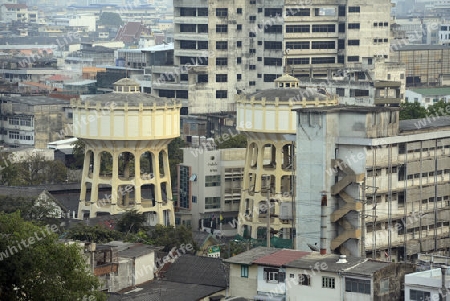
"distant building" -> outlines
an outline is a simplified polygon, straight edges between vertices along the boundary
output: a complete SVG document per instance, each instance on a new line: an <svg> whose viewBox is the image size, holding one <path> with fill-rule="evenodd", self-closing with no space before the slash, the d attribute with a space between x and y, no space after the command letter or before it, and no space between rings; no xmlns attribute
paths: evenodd
<svg viewBox="0 0 450 301"><path fill-rule="evenodd" d="M243 170L245 155L245 149L232 148L230 149L215 149L213 139L207 140L202 136L201 141L198 136L193 138L194 141L192 147L183 149L183 163L178 166L178 195L177 208L187 210L192 216L191 224L193 228L203 231L205 230L213 234L219 234L227 236L232 236L236 234L237 230L236 228L239 209ZM234 227L230 225L234 222Z"/></svg>
<svg viewBox="0 0 450 301"><path fill-rule="evenodd" d="M446 103L450 103L450 87L435 87L433 88L418 88L406 90L405 97L405 101L412 103L417 102L426 108L440 101L444 101Z"/></svg>
<svg viewBox="0 0 450 301"><path fill-rule="evenodd" d="M61 99L42 96L31 96L29 97L0 97L1 101L0 110L1 121L0 126L2 130L1 139L6 146L14 147L25 146L32 146L43 149L46 148L49 142L60 139L60 135L64 128L72 123L72 115L66 112L71 111L69 102Z"/></svg>
<svg viewBox="0 0 450 301"><path fill-rule="evenodd" d="M449 268L444 268L444 270L438 268L409 274L405 276L405 301L414 300L438 300L449 301L450 299L449 291L450 287L450 272ZM441 294L443 291L443 286L447 289L444 291L445 297L441 300Z"/></svg>

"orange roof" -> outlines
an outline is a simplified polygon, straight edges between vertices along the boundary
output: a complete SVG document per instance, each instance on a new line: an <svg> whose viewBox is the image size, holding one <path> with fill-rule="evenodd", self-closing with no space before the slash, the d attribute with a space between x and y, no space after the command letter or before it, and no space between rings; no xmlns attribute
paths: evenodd
<svg viewBox="0 0 450 301"><path fill-rule="evenodd" d="M92 67L83 67L82 70L83 73L88 72L106 72L106 68Z"/></svg>
<svg viewBox="0 0 450 301"><path fill-rule="evenodd" d="M5 4L3 5L7 8L16 9L20 9L27 8L27 5L25 4Z"/></svg>
<svg viewBox="0 0 450 301"><path fill-rule="evenodd" d="M39 83L35 82L24 82L20 84L30 86L32 86L40 88L47 90L55 90L60 91L61 89L51 87L44 84Z"/></svg>
<svg viewBox="0 0 450 301"><path fill-rule="evenodd" d="M312 252L307 252L294 250L290 250L286 249L287 250L281 250L271 254L262 257L257 259L253 263L270 266L279 267L287 263L301 258L310 254Z"/></svg>
<svg viewBox="0 0 450 301"><path fill-rule="evenodd" d="M62 81L70 79L70 77L60 74L55 74L57 75L54 75L48 78L48 80L53 81Z"/></svg>

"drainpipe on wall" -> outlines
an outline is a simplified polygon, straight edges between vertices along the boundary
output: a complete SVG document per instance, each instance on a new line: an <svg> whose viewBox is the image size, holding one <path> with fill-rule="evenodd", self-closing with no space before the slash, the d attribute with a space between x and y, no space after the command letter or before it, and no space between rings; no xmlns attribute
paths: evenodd
<svg viewBox="0 0 450 301"><path fill-rule="evenodd" d="M321 199L321 220L320 241L320 254L324 256L327 252L327 240L326 236L327 228L327 216L326 212L327 206L327 196L326 191L322 191L321 194L322 198Z"/></svg>

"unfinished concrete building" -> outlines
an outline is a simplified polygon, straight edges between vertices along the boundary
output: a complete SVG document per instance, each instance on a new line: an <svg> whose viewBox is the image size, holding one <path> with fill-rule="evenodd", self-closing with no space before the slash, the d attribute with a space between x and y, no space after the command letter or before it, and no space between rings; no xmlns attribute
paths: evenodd
<svg viewBox="0 0 450 301"><path fill-rule="evenodd" d="M298 80L290 75L285 75L275 80L276 87L237 98L237 129L247 136L247 146L238 223L238 233L248 238L259 239L267 238L269 227L271 235L284 239L293 239L294 219L293 221L295 171L294 146L293 137L296 131L296 116L292 109L296 106L304 107L337 105L337 98L298 88Z"/></svg>
<svg viewBox="0 0 450 301"><path fill-rule="evenodd" d="M179 136L180 128L180 103L172 100L154 97L148 94L140 93L139 84L129 79L122 79L114 84L114 93L98 96L83 102L79 100L72 102L73 107L74 125L73 129L74 135L85 143L85 157L83 169L78 218L93 217L106 214L118 214L130 209L135 209L146 215L150 224L175 225L170 173L167 148L168 143L174 138ZM105 188L110 190L104 194Z"/></svg>
<svg viewBox="0 0 450 301"><path fill-rule="evenodd" d="M236 111L235 94L251 93L264 89L267 84L271 83L285 71L298 78L303 77L334 81L342 78L348 81L353 77L368 84L377 81L393 81L400 82L400 89L404 89L404 73L401 66L397 66L399 72L377 72L389 59L389 45L391 34L391 0L376 1L338 0L331 1L313 0L304 5L292 0L265 1L261 0L237 0L232 2L189 0L174 0L174 64L179 67L176 73L167 69L167 75L175 74L174 79L166 80L165 87L166 91L175 90L180 94L187 95L189 102L189 113L212 113ZM394 98L396 106L403 97L401 90Z"/></svg>
<svg viewBox="0 0 450 301"><path fill-rule="evenodd" d="M432 119L399 121L398 109L383 107L361 107L339 106L335 107L306 108L297 110L297 180L296 217L297 249L310 250L308 244L313 245L320 242L321 195L326 193L328 200L326 231L327 251L360 256L366 255L379 259L400 261L408 259L420 252L437 252L449 247L450 143L450 117Z"/></svg>

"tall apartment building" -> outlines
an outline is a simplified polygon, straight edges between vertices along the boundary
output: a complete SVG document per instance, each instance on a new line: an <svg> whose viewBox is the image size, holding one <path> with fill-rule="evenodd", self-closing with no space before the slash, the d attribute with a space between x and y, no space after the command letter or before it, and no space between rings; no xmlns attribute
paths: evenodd
<svg viewBox="0 0 450 301"><path fill-rule="evenodd" d="M178 90L189 99L189 113L211 113L235 111L234 95L242 93L252 93L263 88L282 74L283 69L297 77L308 77L329 79L342 73L352 73L369 81L382 80L395 80L387 78L385 72L377 72L376 68L389 59L389 45L391 34L391 0L376 1L337 0L333 1L313 0L304 5L292 0L279 0L273 1L257 0L224 2L223 0L208 1L184 0L174 0L174 64L181 67L185 65L170 83L166 81L164 90Z"/></svg>
<svg viewBox="0 0 450 301"><path fill-rule="evenodd" d="M297 121L297 186L296 211L297 225L296 247L300 250L309 251L308 243L313 246L324 238L327 251L361 256L367 254L375 258L400 261L420 252L436 252L449 247L450 148L450 118L399 121L398 109L392 108L338 106L299 109ZM327 197L325 214L321 207L323 195Z"/></svg>

